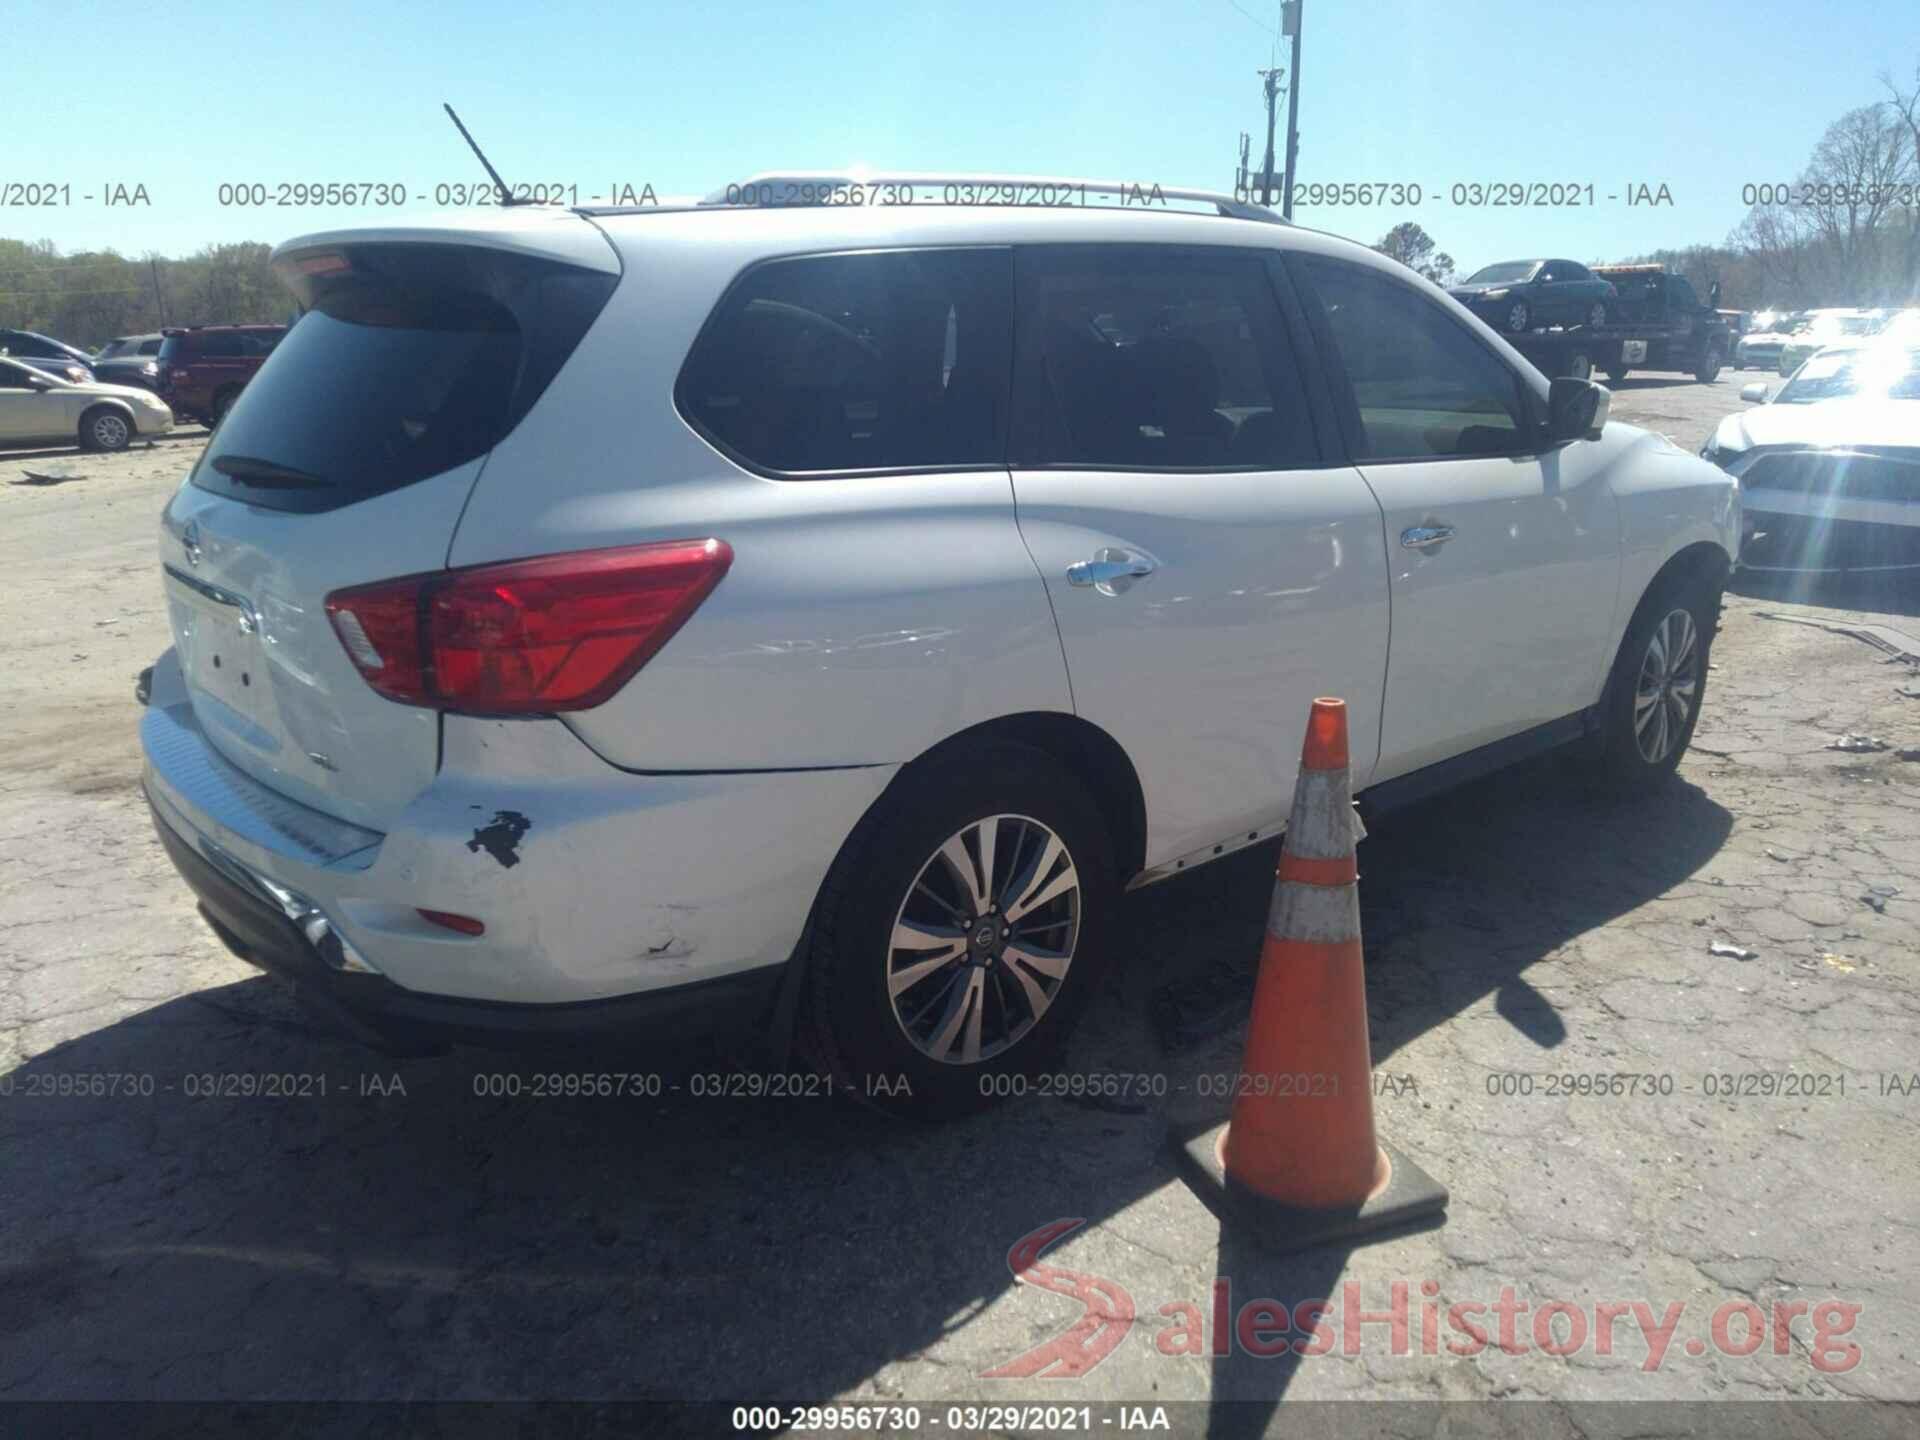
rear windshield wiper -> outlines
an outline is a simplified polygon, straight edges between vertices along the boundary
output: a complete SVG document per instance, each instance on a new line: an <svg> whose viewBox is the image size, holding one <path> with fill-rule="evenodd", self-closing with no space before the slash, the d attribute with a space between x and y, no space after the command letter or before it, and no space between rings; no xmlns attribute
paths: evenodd
<svg viewBox="0 0 1920 1440"><path fill-rule="evenodd" d="M331 488L335 483L324 477L264 459L239 455L221 455L210 463L215 470L241 483L267 487L294 488Z"/></svg>

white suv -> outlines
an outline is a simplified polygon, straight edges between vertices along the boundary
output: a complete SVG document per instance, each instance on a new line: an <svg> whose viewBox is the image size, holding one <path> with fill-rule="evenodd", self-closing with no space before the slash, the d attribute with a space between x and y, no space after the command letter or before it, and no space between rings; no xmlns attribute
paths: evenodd
<svg viewBox="0 0 1920 1440"><path fill-rule="evenodd" d="M274 264L308 310L234 406L165 512L160 543L175 641L147 679L146 785L163 842L229 944L388 1042L754 1021L801 1037L840 1082L928 1110L976 1103L999 1072L1043 1062L1112 956L1118 894L1275 835L1286 817L1310 698L1349 701L1355 785L1383 807L1561 742L1582 742L1626 786L1669 776L1697 720L1718 604L1741 527L1733 480L1655 435L1606 421L1604 389L1545 378L1445 293L1369 250L1202 192L1166 192L1166 208L691 204L634 210L509 210L310 236L280 246ZM745 192L762 200L791 182L760 176Z"/></svg>

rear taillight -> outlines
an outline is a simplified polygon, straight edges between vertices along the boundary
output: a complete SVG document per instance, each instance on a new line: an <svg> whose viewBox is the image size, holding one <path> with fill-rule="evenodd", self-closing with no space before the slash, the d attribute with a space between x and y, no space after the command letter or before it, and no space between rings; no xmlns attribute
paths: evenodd
<svg viewBox="0 0 1920 1440"><path fill-rule="evenodd" d="M182 368L173 368L168 373L169 382L177 385L186 383L190 377L190 370Z"/></svg>
<svg viewBox="0 0 1920 1440"><path fill-rule="evenodd" d="M372 689L394 701L485 715L542 714L593 708L611 698L680 628L724 576L732 561L732 549L721 539L702 539L606 549L419 575L340 591L327 597L326 609L347 652Z"/></svg>

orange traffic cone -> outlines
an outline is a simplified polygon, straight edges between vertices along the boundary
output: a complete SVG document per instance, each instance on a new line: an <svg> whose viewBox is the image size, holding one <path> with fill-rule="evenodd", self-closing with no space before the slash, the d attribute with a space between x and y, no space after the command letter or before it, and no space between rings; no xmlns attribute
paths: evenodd
<svg viewBox="0 0 1920 1440"><path fill-rule="evenodd" d="M1217 1211L1253 1221L1274 1248L1299 1249L1337 1237L1401 1228L1445 1209L1448 1192L1405 1157L1375 1137L1355 851L1362 830L1351 804L1346 707L1342 700L1321 698L1313 702L1262 953L1243 1063L1228 1123L1178 1140L1178 1153L1191 1183Z"/></svg>

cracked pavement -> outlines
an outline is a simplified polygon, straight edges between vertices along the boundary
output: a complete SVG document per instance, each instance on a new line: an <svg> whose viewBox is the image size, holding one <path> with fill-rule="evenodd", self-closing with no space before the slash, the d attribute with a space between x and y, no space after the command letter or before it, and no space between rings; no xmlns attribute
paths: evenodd
<svg viewBox="0 0 1920 1440"><path fill-rule="evenodd" d="M1445 1226L1367 1246L1276 1258L1215 1219L1177 1179L1163 1144L1169 1117L1199 1104L1199 1076L1232 1074L1270 891L1273 851L1264 847L1127 898L1123 954L1060 1068L1064 1074L1142 1077L1126 1095L1024 1100L944 1128L904 1128L836 1100L694 1100L686 1092L620 1099L482 1098L485 1076L658 1067L657 1055L383 1059L332 1035L213 939L157 845L139 795L133 676L167 644L152 543L158 507L198 450L192 436L114 457L0 452L11 664L0 678L0 1077L0 1399L611 1399L1014 1401L1368 1399L1915 1399L1920 1393L1919 1239L1920 767L1898 753L1920 743L1920 674L1863 641L1765 617L1778 610L1920 630L1920 586L1768 585L1748 576L1729 595L1696 744L1670 793L1625 805L1596 796L1571 758L1550 757L1378 823L1360 855L1379 1129L1452 1189ZM1177 1301L1207 1312L1218 1275L1234 1299L1339 1297L1349 1281L1376 1312L1401 1280L1414 1297L1412 1354L1395 1354L1384 1324L1326 1356L1162 1353ZM1686 1307L1662 1365L1625 1320L1611 1354L1526 1352L1420 1353L1424 1282L1442 1306L1499 1299ZM982 1378L1080 1317L1071 1294L1011 1279L1006 1252L1023 1235L1066 1216L1087 1222L1045 1253L1046 1264L1123 1287L1138 1317L1113 1354L1078 1377ZM1688 1351L1723 1302L1857 1304L1854 1367L1816 1366L1806 1319L1751 1355ZM1732 374L1713 386L1639 378L1620 387L1614 416L1665 430L1691 450L1738 398ZM206 1098L191 1076L308 1076L301 1098ZM1652 1076L1636 1095L1548 1093L1554 1075ZM1884 752L1828 749L1845 732L1884 738ZM27 468L76 477L55 486L17 484ZM1758 953L1748 962L1711 954L1715 941ZM1816 1093L1777 1092L1783 1072Z"/></svg>

